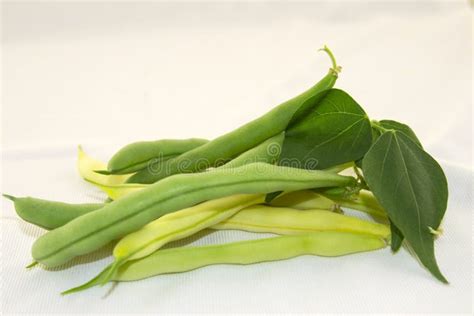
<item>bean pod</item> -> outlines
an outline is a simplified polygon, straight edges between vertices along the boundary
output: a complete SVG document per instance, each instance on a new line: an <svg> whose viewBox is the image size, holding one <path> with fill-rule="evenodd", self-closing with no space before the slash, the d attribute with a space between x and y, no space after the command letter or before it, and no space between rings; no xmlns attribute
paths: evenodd
<svg viewBox="0 0 474 316"><path fill-rule="evenodd" d="M14 202L14 206L17 214L24 220L46 229L53 229L64 225L74 219L82 215L89 213L102 207L105 204L99 203L74 204L52 201L29 197L16 197L4 194L4 196Z"/></svg>
<svg viewBox="0 0 474 316"><path fill-rule="evenodd" d="M183 173L190 173L204 170L210 167L214 167L217 161L233 159L241 153L246 151L256 146L269 138L279 134L285 130L293 115L305 101L323 91L333 87L337 79L340 67L337 66L331 52L325 47L324 49L330 56L333 62L333 66L325 77L308 90L276 107L264 115L244 125L205 144L169 160L164 163L163 168L156 172L151 172L147 169L137 172L126 181L136 183L152 183L174 174Z"/></svg>
<svg viewBox="0 0 474 316"><path fill-rule="evenodd" d="M94 285L106 283L111 279L119 267L128 261L135 260L145 257L156 251L168 242L184 238L216 224L230 217L242 209L250 205L263 202L265 196L261 194L246 194L242 195L235 195L204 202L192 207L168 214L148 224L141 229L124 237L118 242L114 248L113 253L115 259L111 267L106 268L107 274L100 273L101 278L94 278L95 282L88 282L86 286L79 286L77 289L83 290Z"/></svg>
<svg viewBox="0 0 474 316"><path fill-rule="evenodd" d="M164 215L196 204L205 201L235 194L253 194L260 193L264 194L276 191L293 191L310 188L354 185L355 178L325 172L275 166L263 163L253 163L241 167L228 169L216 169L208 172L192 174L181 174L156 183L148 187L110 203L98 210L79 217L61 227L47 233L39 238L32 247L32 255L34 260L50 267L62 264L77 256L91 252L107 244L113 240L137 230L152 221Z"/></svg>
<svg viewBox="0 0 474 316"><path fill-rule="evenodd" d="M126 174L135 172L144 169L157 163L162 162L175 157L188 151L207 143L209 140L196 138L192 138L190 139L168 139L153 141L143 141L132 143L122 148L109 160L106 173L111 174Z"/></svg>
<svg viewBox="0 0 474 316"><path fill-rule="evenodd" d="M173 240L181 239L218 223L230 217L242 209L250 205L264 202L264 195L258 194L243 194L230 196L204 202L189 208L178 211L164 216L148 224L141 229L126 236L119 241L114 248L113 254L117 261L134 260L148 255L155 251L165 244Z"/></svg>
<svg viewBox="0 0 474 316"><path fill-rule="evenodd" d="M174 248L158 251L151 255L142 259L128 262L121 267L113 279L117 281L131 281L138 280L161 274L183 272L214 264L238 264L243 265L269 261L281 260L304 255L312 255L328 257L341 256L359 252L371 251L383 248L387 245L382 238L370 235L341 232L319 232L308 234L289 236L282 236L230 243L218 245L195 247Z"/></svg>
<svg viewBox="0 0 474 316"><path fill-rule="evenodd" d="M290 208L273 207L264 205L253 205L242 210L231 217L211 227L214 229L230 229L243 230L253 232L263 232L287 235L299 234L311 232L326 231L338 231L358 233L371 234L383 238L387 238L390 234L390 230L388 226L381 224L367 221L325 210L311 210L301 211Z"/></svg>

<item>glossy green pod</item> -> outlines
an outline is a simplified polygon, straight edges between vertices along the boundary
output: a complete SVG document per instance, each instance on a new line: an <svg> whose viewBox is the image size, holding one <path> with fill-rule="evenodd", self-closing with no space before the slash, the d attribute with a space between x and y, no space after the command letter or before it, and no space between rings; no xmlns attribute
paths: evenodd
<svg viewBox="0 0 474 316"><path fill-rule="evenodd" d="M380 206L373 195L370 191L362 190L358 194L351 198L344 198L332 196L335 200L334 201L322 195L309 190L303 190L285 193L272 200L269 204L276 207L288 207L293 209L304 210L318 209L321 210L335 210L339 206L361 211L382 218L386 218L385 212ZM106 205L102 203L72 204L33 198L17 198L10 196L4 195L11 200L20 199L22 201L14 204L17 209L18 215L27 221L38 226L48 229L58 228L77 217L101 208Z"/></svg>
<svg viewBox="0 0 474 316"><path fill-rule="evenodd" d="M46 229L53 229L62 226L75 218L100 208L104 205L101 203L74 204L52 201L29 197L14 197L10 195L5 195L3 196L13 201L16 213L24 220Z"/></svg>
<svg viewBox="0 0 474 316"><path fill-rule="evenodd" d="M263 142L269 138L281 133L285 130L293 115L307 99L323 91L333 87L337 79L340 68L337 65L331 52L325 47L324 49L330 56L333 62L333 66L325 77L308 90L276 107L264 115L244 125L205 144L187 152L175 158L166 161L161 169L155 171L147 169L141 170L129 178L126 182L133 183L153 183L174 174L183 173L191 173L201 171L210 167L214 167L217 162L224 160L229 160Z"/></svg>
<svg viewBox="0 0 474 316"><path fill-rule="evenodd" d="M173 213L168 214L156 220L149 223L139 230L123 237L115 246L113 251L114 261L111 267L106 267L107 273L99 273L100 278L93 277L94 282L90 281L82 285L69 292L83 290L101 284L107 283L113 276L119 267L128 261L135 260L148 256L159 249L168 242L185 238L194 234L226 219L247 206L263 202L266 195L261 194L243 195L234 195L208 201L196 205Z"/></svg>
<svg viewBox="0 0 474 316"><path fill-rule="evenodd" d="M207 143L209 140L196 138L192 138L188 139L166 139L154 141L142 141L129 144L119 150L109 161L107 167L108 174L126 174L135 172L142 169L146 169L148 166L153 167L154 164L168 160L195 148Z"/></svg>
<svg viewBox="0 0 474 316"><path fill-rule="evenodd" d="M348 177L322 171L316 171L276 166L264 163L253 163L236 168L218 169L202 173L177 175L156 183L144 189L128 195L106 205L100 209L75 219L65 225L47 233L39 238L32 247L32 257L37 261L51 267L64 263L77 256L91 252L105 245L111 241L137 230L146 224L168 213L191 206L204 201L236 194L270 193L276 191L293 191L311 188L355 185L354 177Z"/></svg>
<svg viewBox="0 0 474 316"><path fill-rule="evenodd" d="M276 163L278 159L280 153L284 138L284 132L281 133L266 140L257 146L246 151L222 166L220 168L234 168L242 166L246 164L258 162L262 162L272 164Z"/></svg>

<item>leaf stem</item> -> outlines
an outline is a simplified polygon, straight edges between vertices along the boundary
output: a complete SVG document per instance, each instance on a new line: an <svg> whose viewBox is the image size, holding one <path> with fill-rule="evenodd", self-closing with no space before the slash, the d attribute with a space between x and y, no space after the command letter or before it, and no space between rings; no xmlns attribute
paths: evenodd
<svg viewBox="0 0 474 316"><path fill-rule="evenodd" d="M336 75L341 72L342 68L341 66L338 66L336 61L335 57L330 49L325 45L323 45L325 46L317 51L322 51L326 52L329 56L331 60L332 64L332 68L330 68L330 71L334 73Z"/></svg>
<svg viewBox="0 0 474 316"><path fill-rule="evenodd" d="M391 131L393 129L387 129L381 126L377 120L372 120L370 121L371 127L372 127L378 130L383 133Z"/></svg>
<svg viewBox="0 0 474 316"><path fill-rule="evenodd" d="M333 189L318 192L318 193L338 204L340 206L349 208L367 213L383 219L387 218L386 213L382 207L378 202L374 196L371 191L365 190L361 190L357 192L351 192L350 190L344 189L337 191Z"/></svg>

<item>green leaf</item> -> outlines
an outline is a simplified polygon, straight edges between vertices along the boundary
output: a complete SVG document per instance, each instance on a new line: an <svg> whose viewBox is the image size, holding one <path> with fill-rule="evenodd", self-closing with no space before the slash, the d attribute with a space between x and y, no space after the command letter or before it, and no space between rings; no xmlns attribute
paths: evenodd
<svg viewBox="0 0 474 316"><path fill-rule="evenodd" d="M377 199L386 211L390 219L400 231L414 250L423 265L437 278L443 282L448 282L440 271L434 255L434 237L430 230L438 228L446 210L448 193L446 177L438 163L416 143L404 133L399 131L390 131L382 134L368 152L363 161L363 169L366 181Z"/></svg>
<svg viewBox="0 0 474 316"><path fill-rule="evenodd" d="M381 132L377 129L373 127L371 127L372 141L372 143L376 143L375 142L381 134ZM363 157L362 157L355 161L355 165L359 168L362 169L362 163Z"/></svg>
<svg viewBox="0 0 474 316"><path fill-rule="evenodd" d="M400 248L402 244L404 238L403 235L400 230L396 227L394 223L390 220L391 240L391 248L393 252L397 252Z"/></svg>
<svg viewBox="0 0 474 316"><path fill-rule="evenodd" d="M331 89L322 92L317 95L306 100L294 115L287 128L279 164L289 166L307 169L323 169L358 159L364 156L371 144L372 133L369 119L364 111L346 92L336 89Z"/></svg>
<svg viewBox="0 0 474 316"><path fill-rule="evenodd" d="M392 120L380 120L379 123L382 127L388 130L392 130L401 132L407 136L417 144L421 147L422 147L421 143L415 133L408 125Z"/></svg>
<svg viewBox="0 0 474 316"><path fill-rule="evenodd" d="M418 145L422 147L421 143L415 133L408 125L392 120L382 120L377 123L384 129L389 131L391 130L400 132L406 135ZM397 252L401 246L403 241L404 237L400 230L397 228L393 222L390 222L391 232L391 248L393 252ZM373 142L375 143L376 139L381 135L381 131L373 127Z"/></svg>

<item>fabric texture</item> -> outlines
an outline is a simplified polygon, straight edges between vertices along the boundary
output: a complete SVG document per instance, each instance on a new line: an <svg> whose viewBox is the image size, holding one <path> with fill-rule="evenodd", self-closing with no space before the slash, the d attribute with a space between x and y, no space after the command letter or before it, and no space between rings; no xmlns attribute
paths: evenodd
<svg viewBox="0 0 474 316"><path fill-rule="evenodd" d="M112 260L110 247L80 258L61 268L48 270L38 267L28 270L31 244L46 231L19 220L10 201L1 199L1 233L0 264L1 310L4 314L25 313L211 313L316 312L335 313L470 313L472 306L472 26L472 10L467 2L343 2L274 3L7 3L3 7L2 193L71 202L101 202L105 195L81 179L76 170L77 145L81 143L89 154L105 161L120 147L131 141L167 138L203 137L211 139L265 113L274 106L302 91L324 76L330 64L326 55L315 51L325 43L330 47L343 68L336 86L349 92L366 110L371 118L400 120L413 128L426 148L441 164L447 176L450 190L448 209L442 225L444 233L435 241L437 259L450 284L444 285L437 281L404 249L394 255L389 249L335 258L304 256L288 260L244 266L216 265L186 273L165 275L140 281L94 288L79 294L61 297L60 292L90 279ZM173 245L210 244L269 236L233 231L204 233Z"/></svg>

